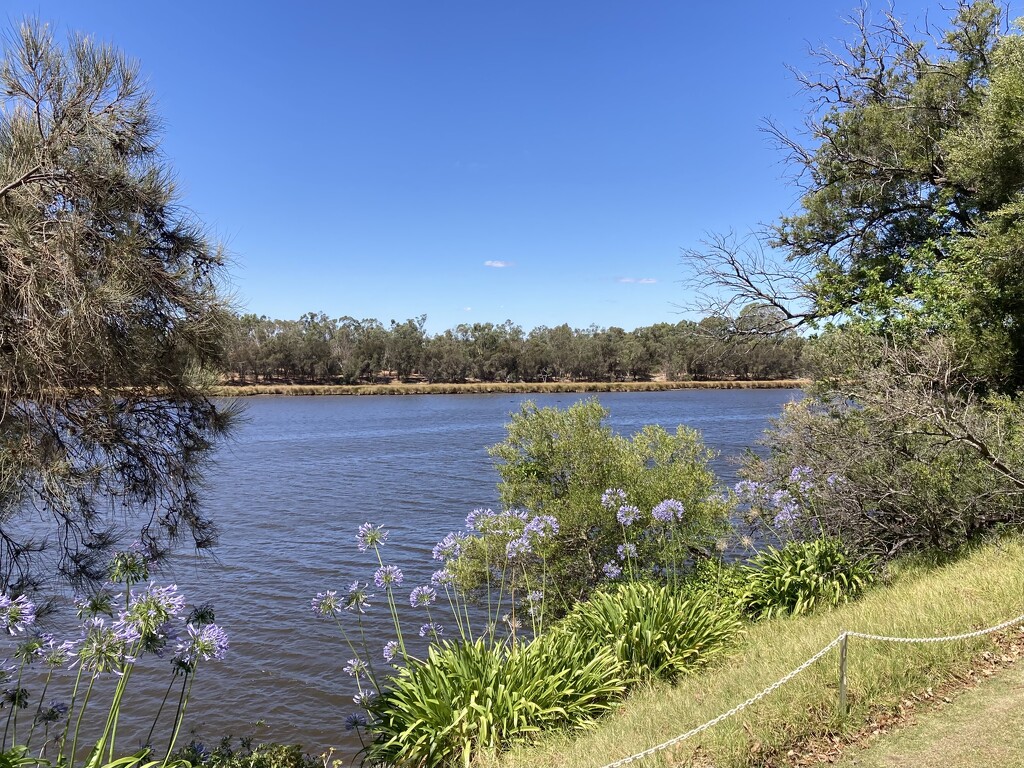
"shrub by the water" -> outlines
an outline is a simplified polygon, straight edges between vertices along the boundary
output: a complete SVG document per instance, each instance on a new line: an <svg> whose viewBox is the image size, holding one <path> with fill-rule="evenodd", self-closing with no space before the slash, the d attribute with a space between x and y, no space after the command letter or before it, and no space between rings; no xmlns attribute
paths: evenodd
<svg viewBox="0 0 1024 768"><path fill-rule="evenodd" d="M610 709L626 689L621 663L612 647L597 645L589 638L558 631L541 637L528 644L488 642L482 638L473 642L444 642L433 644L425 661L412 660L390 679L388 688L368 706L375 719L373 730L377 740L368 749L370 761L413 766L467 765L477 752L503 749L528 739L543 730L584 728Z"/></svg>
<svg viewBox="0 0 1024 768"><path fill-rule="evenodd" d="M684 594L668 586L645 582L631 582L594 593L589 600L577 606L555 631L574 633L611 646L624 665L625 674L633 681L672 680L717 656L737 637L741 626L739 615L732 606L710 594Z"/></svg>
<svg viewBox="0 0 1024 768"><path fill-rule="evenodd" d="M808 541L793 541L780 548L769 548L759 553L741 570L747 575L738 600L743 611L755 620L766 619L784 615L798 615L808 613L822 606L834 607L859 595L872 580L871 562L867 560L855 558L848 553L839 539L824 537Z"/></svg>

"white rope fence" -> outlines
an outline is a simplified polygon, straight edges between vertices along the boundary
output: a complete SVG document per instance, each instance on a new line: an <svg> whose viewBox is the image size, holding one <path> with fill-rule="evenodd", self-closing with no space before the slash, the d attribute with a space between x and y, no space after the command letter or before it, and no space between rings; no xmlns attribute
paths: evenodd
<svg viewBox="0 0 1024 768"><path fill-rule="evenodd" d="M845 712L846 666L846 644L849 637L873 641L904 643L932 643L963 640L990 634L1020 624L1024 624L1024 614L994 626L971 632L956 635L936 637L893 637L849 631L843 632L799 666L763 690L732 709L678 736L643 751L604 765L602 768L617 768L645 758L695 736L745 709L771 693L797 676L823 657L836 646L840 646L840 710Z"/></svg>

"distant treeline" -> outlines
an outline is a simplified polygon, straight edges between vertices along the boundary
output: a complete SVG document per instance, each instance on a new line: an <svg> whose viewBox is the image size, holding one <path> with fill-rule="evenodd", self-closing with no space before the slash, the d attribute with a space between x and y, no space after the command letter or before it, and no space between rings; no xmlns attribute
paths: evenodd
<svg viewBox="0 0 1024 768"><path fill-rule="evenodd" d="M627 332L619 327L574 329L567 325L535 328L527 333L510 321L497 325L486 323L463 324L432 337L424 331L425 315L385 326L376 319L330 318L322 313L308 313L297 320L278 320L252 314L236 316L227 342L227 376L240 382L285 381L308 383L372 383L395 379L447 383L476 381L642 381L661 376L669 380L766 380L798 378L804 372L800 362L805 340L793 334L767 336L713 317L698 322L661 323Z"/></svg>

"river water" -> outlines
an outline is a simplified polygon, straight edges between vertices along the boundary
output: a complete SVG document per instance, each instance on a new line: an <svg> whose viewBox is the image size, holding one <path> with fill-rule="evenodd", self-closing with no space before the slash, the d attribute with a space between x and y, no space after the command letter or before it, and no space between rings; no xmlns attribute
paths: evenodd
<svg viewBox="0 0 1024 768"><path fill-rule="evenodd" d="M345 715L354 712L352 679L341 670L351 655L332 625L312 615L309 600L325 589L344 591L353 580L371 581L376 561L356 549L354 535L359 524L369 521L389 528L387 558L405 571L405 592L429 579L431 547L449 531L463 528L466 514L477 506L497 506L496 475L485 448L502 440L509 416L528 398L543 406L568 407L583 395L465 395L246 398L243 421L230 442L221 448L208 474L206 505L221 529L221 542L212 558L181 557L158 577L161 582L174 581L192 602L210 601L216 606L217 622L231 634L228 659L207 664L199 670L186 725L209 745L225 734L301 744L314 754L334 745L348 758L359 743L344 727ZM754 389L599 394L598 399L610 412L610 427L627 436L646 424L658 424L673 432L680 423L700 430L706 443L720 453L713 466L725 485L735 482L735 459L754 443L785 403L800 396L798 391ZM131 706L143 722L162 694L168 678L135 673ZM390 637L386 607L378 601L366 616L374 650ZM125 725L119 738L125 748L135 746Z"/></svg>

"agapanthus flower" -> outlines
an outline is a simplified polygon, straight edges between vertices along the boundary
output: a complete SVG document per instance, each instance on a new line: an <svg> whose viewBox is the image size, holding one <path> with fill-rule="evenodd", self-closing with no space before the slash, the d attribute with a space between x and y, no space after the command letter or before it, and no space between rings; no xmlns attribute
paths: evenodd
<svg viewBox="0 0 1024 768"><path fill-rule="evenodd" d="M529 556L532 552L532 547L529 539L525 536L521 536L509 541L506 546L506 557L511 560Z"/></svg>
<svg viewBox="0 0 1024 768"><path fill-rule="evenodd" d="M404 579L404 575L399 567L392 565L379 567L375 572L374 579L376 585L380 588L390 588L401 585Z"/></svg>
<svg viewBox="0 0 1024 768"><path fill-rule="evenodd" d="M620 566L614 562L610 561L602 565L602 570L605 576L610 579L616 579L622 574L622 570Z"/></svg>
<svg viewBox="0 0 1024 768"><path fill-rule="evenodd" d="M194 605L190 610L186 618L186 623L191 623L199 625L214 623L216 620L215 609L212 603L207 602L198 605Z"/></svg>
<svg viewBox="0 0 1024 768"><path fill-rule="evenodd" d="M466 518L466 526L467 530L476 530L482 532L481 528L487 521L496 517L496 514L489 508L476 508L469 513Z"/></svg>
<svg viewBox="0 0 1024 768"><path fill-rule="evenodd" d="M328 590L328 591L317 593L316 597L311 600L311 610L320 617L336 617L341 607L341 603L338 598L336 590Z"/></svg>
<svg viewBox="0 0 1024 768"><path fill-rule="evenodd" d="M555 535L559 532L559 524L555 517L548 515L540 515L532 518L526 525L523 531L524 535L534 536L540 539Z"/></svg>
<svg viewBox="0 0 1024 768"><path fill-rule="evenodd" d="M631 505L623 505L619 507L616 516L618 522L624 526L628 526L639 519L641 515L641 511L638 507Z"/></svg>
<svg viewBox="0 0 1024 768"><path fill-rule="evenodd" d="M419 630L419 636L422 637L443 635L443 626L434 622L422 624Z"/></svg>
<svg viewBox="0 0 1024 768"><path fill-rule="evenodd" d="M137 593L133 589L127 610L120 613L115 628L126 633L126 636L134 634L148 643L152 643L160 628L172 620L180 618L185 606L185 598L179 594L177 586L172 584L162 588L151 583L144 592Z"/></svg>
<svg viewBox="0 0 1024 768"><path fill-rule="evenodd" d="M635 544L631 543L626 543L618 546L617 549L617 553L620 560L625 560L628 558L637 558L637 548Z"/></svg>
<svg viewBox="0 0 1024 768"><path fill-rule="evenodd" d="M120 668L122 665L135 662L127 653L125 638L116 632L113 627L107 625L103 617L96 616L85 621L84 634L77 653L78 659L83 666L96 672L104 672Z"/></svg>
<svg viewBox="0 0 1024 768"><path fill-rule="evenodd" d="M793 521L798 517L797 508L795 504L789 504L783 506L775 516L773 520L774 525L778 526L791 523Z"/></svg>
<svg viewBox="0 0 1024 768"><path fill-rule="evenodd" d="M522 624L519 618L514 616L510 613L507 613L502 616L502 620L509 628L514 633L522 628Z"/></svg>
<svg viewBox="0 0 1024 768"><path fill-rule="evenodd" d="M537 617L541 612L543 608L544 593L540 590L535 590L530 592L525 596L524 601L528 607L528 614L532 617Z"/></svg>
<svg viewBox="0 0 1024 768"><path fill-rule="evenodd" d="M79 620L89 617L94 617L102 614L110 616L114 614L112 606L114 598L108 591L100 591L90 595L75 594L74 603Z"/></svg>
<svg viewBox="0 0 1024 768"><path fill-rule="evenodd" d="M602 506L609 510L614 509L625 504L627 498L625 493L622 489L616 488L609 488L604 491L601 498L601 502Z"/></svg>
<svg viewBox="0 0 1024 768"><path fill-rule="evenodd" d="M410 605L413 607L426 607L434 603L437 597L437 593L435 589L425 586L420 586L413 589L410 594Z"/></svg>
<svg viewBox="0 0 1024 768"><path fill-rule="evenodd" d="M33 636L25 639L18 644L15 653L15 657L25 664L31 664L42 655L44 644L42 637L38 636Z"/></svg>
<svg viewBox="0 0 1024 768"><path fill-rule="evenodd" d="M115 583L135 584L149 579L149 562L145 554L140 549L134 548L128 551L115 553L108 567L108 575L111 582Z"/></svg>
<svg viewBox="0 0 1024 768"><path fill-rule="evenodd" d="M344 609L361 614L365 613L367 608L371 606L369 599L375 596L367 592L368 584L364 582L361 585L357 578L349 587L343 602Z"/></svg>
<svg viewBox="0 0 1024 768"><path fill-rule="evenodd" d="M64 666L69 663L74 653L76 643L68 640L58 643L52 636L48 636L43 647L40 654L44 664L52 669Z"/></svg>
<svg viewBox="0 0 1024 768"><path fill-rule="evenodd" d="M798 505L795 500L787 490L776 490L771 497L771 502L777 512L773 522L777 525L787 523L795 519L798 515Z"/></svg>
<svg viewBox="0 0 1024 768"><path fill-rule="evenodd" d="M378 547L384 544L388 536L388 531L384 530L382 526L375 526L368 522L359 526L356 537L358 551L364 552L369 549Z"/></svg>
<svg viewBox="0 0 1024 768"><path fill-rule="evenodd" d="M198 661L219 660L224 659L229 643L226 632L214 624L203 625L198 627L190 623L186 627L188 636L177 644L176 649L175 662L185 668L194 669Z"/></svg>
<svg viewBox="0 0 1024 768"><path fill-rule="evenodd" d="M0 593L0 625L11 635L22 633L36 621L35 606L25 595L20 595L13 600L6 595Z"/></svg>
<svg viewBox="0 0 1024 768"><path fill-rule="evenodd" d="M762 483L749 480L742 480L735 484L733 491L744 501L748 503L752 503L758 500L764 495L765 487Z"/></svg>
<svg viewBox="0 0 1024 768"><path fill-rule="evenodd" d="M353 696L353 703L359 706L368 707L376 697L376 692L372 689L366 689L359 692Z"/></svg>
<svg viewBox="0 0 1024 768"><path fill-rule="evenodd" d="M392 640L385 644L383 650L383 657L385 661L391 663L394 659L396 654L399 649L399 645L397 641Z"/></svg>
<svg viewBox="0 0 1024 768"><path fill-rule="evenodd" d="M62 719L68 713L68 705L60 701L52 701L48 707L39 710L36 714L34 720L38 724L44 724L56 722Z"/></svg>
<svg viewBox="0 0 1024 768"><path fill-rule="evenodd" d="M347 731L349 731L366 727L368 723L366 716L361 713L352 713L345 717L345 727Z"/></svg>
<svg viewBox="0 0 1024 768"><path fill-rule="evenodd" d="M343 671L353 677L359 678L362 677L366 677L368 668L365 662L356 658L348 660L347 664L343 667Z"/></svg>
<svg viewBox="0 0 1024 768"><path fill-rule="evenodd" d="M789 482L798 482L813 476L813 470L810 466L802 465L792 467L789 477Z"/></svg>
<svg viewBox="0 0 1024 768"><path fill-rule="evenodd" d="M432 551L432 558L439 561L445 561L457 559L462 554L462 542L465 538L464 534L452 532L447 535L439 542L435 546Z"/></svg>
<svg viewBox="0 0 1024 768"><path fill-rule="evenodd" d="M432 574L430 581L434 586L446 586L452 584L454 581L454 576L450 570L445 568L434 571Z"/></svg>
<svg viewBox="0 0 1024 768"><path fill-rule="evenodd" d="M685 513L684 505L680 501L673 499L666 499L656 505L652 511L652 517L660 522L669 523L675 520L683 521Z"/></svg>
<svg viewBox="0 0 1024 768"><path fill-rule="evenodd" d="M30 694L28 688L15 686L17 687L5 689L2 694L2 701L13 710L27 708Z"/></svg>

